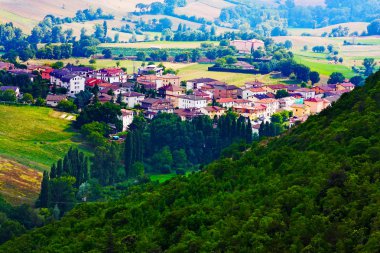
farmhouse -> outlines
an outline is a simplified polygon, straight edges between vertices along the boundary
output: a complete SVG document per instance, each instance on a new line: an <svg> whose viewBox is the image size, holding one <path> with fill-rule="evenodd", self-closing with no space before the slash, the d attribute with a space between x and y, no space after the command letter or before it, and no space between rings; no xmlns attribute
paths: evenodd
<svg viewBox="0 0 380 253"><path fill-rule="evenodd" d="M67 96L65 95L47 95L46 102L47 105L52 107L56 107L59 103L60 102L64 100L67 100Z"/></svg>
<svg viewBox="0 0 380 253"><path fill-rule="evenodd" d="M239 53L240 54L250 54L254 51L259 50L257 49L262 48L264 51L265 49L265 44L263 41L255 39L251 39L253 40L235 40L230 42L230 46L234 46Z"/></svg>

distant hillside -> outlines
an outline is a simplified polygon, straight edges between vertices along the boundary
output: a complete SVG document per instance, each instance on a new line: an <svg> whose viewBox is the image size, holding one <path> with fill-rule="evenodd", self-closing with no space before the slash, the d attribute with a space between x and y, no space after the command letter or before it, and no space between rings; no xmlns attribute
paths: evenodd
<svg viewBox="0 0 380 253"><path fill-rule="evenodd" d="M34 24L42 20L44 16L51 14L60 17L70 17L74 16L77 10L89 8L101 8L106 12L111 13L120 19L128 13L134 11L137 3L150 3L156 1L148 0L87 0L78 1L76 0L60 0L56 1L42 0L0 0L0 22L7 22L12 21L18 26L24 29L30 30L33 28Z"/></svg>
<svg viewBox="0 0 380 253"><path fill-rule="evenodd" d="M367 26L370 24L367 22L350 22L348 23L343 23L329 26L321 28L315 29L289 29L290 33L294 36L298 36L302 34L303 33L307 33L311 35L312 36L321 36L324 32L330 33L334 27L335 28L336 28L340 26L349 28L349 33L357 32L360 34L367 31Z"/></svg>
<svg viewBox="0 0 380 253"><path fill-rule="evenodd" d="M112 13L119 20L128 13L135 11L136 4L141 3L148 4L162 0L85 0L81 1L73 0L59 0L55 1L43 0L0 0L0 22L12 22L17 26L29 32L38 22L42 20L44 16L51 14L60 17L70 17L74 16L77 10L89 8L101 8L106 12ZM203 17L207 20L213 20L219 16L222 8L233 6L232 1L218 0L212 0L208 1L204 0L188 0L188 6L181 8L177 8L175 11L176 14L183 14L189 16ZM324 0L296 0L296 3L302 5L323 5ZM269 1L262 1L267 3Z"/></svg>
<svg viewBox="0 0 380 253"><path fill-rule="evenodd" d="M0 246L0 252L216 252L360 252L371 253L380 251L380 213L380 72L369 78L365 86L343 96L337 103L280 138L253 145L249 151L241 153L239 147L231 148L224 153L225 158L207 166L203 172L175 178L161 185L149 184L129 189L126 198L106 203L92 203L79 205L60 221L32 231L21 237Z"/></svg>

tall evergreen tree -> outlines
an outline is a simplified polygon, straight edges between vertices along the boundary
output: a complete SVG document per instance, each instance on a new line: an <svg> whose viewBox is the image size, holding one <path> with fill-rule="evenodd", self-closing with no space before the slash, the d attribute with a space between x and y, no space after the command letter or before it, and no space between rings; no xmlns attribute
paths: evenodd
<svg viewBox="0 0 380 253"><path fill-rule="evenodd" d="M57 176L57 169L55 164L53 164L51 168L50 174L50 178L56 178Z"/></svg>
<svg viewBox="0 0 380 253"><path fill-rule="evenodd" d="M247 121L246 128L245 134L246 132L246 137L245 135L246 141L248 144L252 142L253 141L253 137L252 126L250 119L248 117Z"/></svg>
<svg viewBox="0 0 380 253"><path fill-rule="evenodd" d="M134 150L133 143L133 139L134 139L133 135L133 131L132 131L128 133L125 143L124 155L125 167L125 173L126 177L129 177L131 168L132 168L133 162L133 148Z"/></svg>
<svg viewBox="0 0 380 253"><path fill-rule="evenodd" d="M39 198L36 204L37 207L46 208L49 206L49 175L47 171L44 171L43 174L43 178L41 184L41 189L40 193Z"/></svg>
<svg viewBox="0 0 380 253"><path fill-rule="evenodd" d="M57 166L57 170L56 177L58 177L62 176L63 172L63 162L61 158L59 161L58 159Z"/></svg>

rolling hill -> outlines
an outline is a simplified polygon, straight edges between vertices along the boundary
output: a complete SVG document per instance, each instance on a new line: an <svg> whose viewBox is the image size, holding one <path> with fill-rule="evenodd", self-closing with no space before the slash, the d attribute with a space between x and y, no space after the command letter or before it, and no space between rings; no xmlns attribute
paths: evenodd
<svg viewBox="0 0 380 253"><path fill-rule="evenodd" d="M77 146L81 143L77 142L79 134L73 131L71 127L71 122L74 118L74 116L55 111L49 108L23 106L23 107L0 105L0 135L0 156L10 159L30 168L36 169L41 171L50 169L51 165L66 154L67 150L72 146Z"/></svg>
<svg viewBox="0 0 380 253"><path fill-rule="evenodd" d="M363 31L366 32L367 30L367 26L370 24L366 22L351 22L347 23L339 24L316 29L289 29L290 34L294 36L299 36L303 34L301 33L307 33L311 35L312 36L320 37L324 32L330 33L333 28L336 28L340 26L349 28L349 33L358 32L360 35Z"/></svg>
<svg viewBox="0 0 380 253"><path fill-rule="evenodd" d="M45 16L49 14L60 17L70 17L74 16L77 10L89 8L102 8L105 12L112 13L116 18L119 23L116 27L120 27L121 23L121 18L125 16L129 13L135 11L136 4L141 3L147 4L163 0L85 0L81 1L73 0L60 0L56 1L42 0L0 0L0 22L12 22L17 26L28 32ZM223 0L213 0L209 1L203 0L189 0L187 6L182 8L177 8L175 11L176 14L183 14L189 16L203 17L207 20L213 20L218 17L222 8L233 6L231 2ZM315 0L311 1L301 0L295 2L302 5L323 5L324 0ZM274 4L274 1L269 1L265 0L264 3ZM199 25L190 24L191 27L197 28ZM169 17L175 24L176 22L175 18ZM187 22L182 19L181 22ZM73 28L75 29L75 24Z"/></svg>
<svg viewBox="0 0 380 253"><path fill-rule="evenodd" d="M380 252L379 240L380 174L380 71L367 80L366 85L342 96L340 100L317 116L310 117L308 121L281 137L253 145L248 151L241 153L236 149L225 153L225 158L213 163L200 172L186 177L180 176L161 184L144 184L128 190L128 195L120 200L103 203L87 203L79 205L61 220L37 229L0 246L0 252L286 252Z"/></svg>
<svg viewBox="0 0 380 253"><path fill-rule="evenodd" d="M78 1L74 0L60 0L56 1L42 0L0 0L0 22L7 22L11 21L16 25L28 31L32 29L34 25L43 19L46 15L51 14L60 17L70 17L74 16L77 10L89 8L102 8L105 12L112 13L119 20L129 12L134 11L137 3L150 3L154 1L150 0L99 0L95 1L89 0Z"/></svg>

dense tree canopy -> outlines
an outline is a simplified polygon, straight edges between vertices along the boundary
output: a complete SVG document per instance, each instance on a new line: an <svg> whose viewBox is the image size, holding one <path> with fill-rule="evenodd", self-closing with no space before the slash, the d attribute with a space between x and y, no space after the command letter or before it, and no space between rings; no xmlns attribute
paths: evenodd
<svg viewBox="0 0 380 253"><path fill-rule="evenodd" d="M365 86L356 88L353 92L343 95L339 101L319 115L310 117L308 121L282 137L265 143L252 145L250 149L231 159L226 158L210 164L202 172L176 178L162 185L146 184L130 189L127 196L115 202L84 204L77 207L60 221L6 243L0 247L2 251L25 252L32 251L47 252L59 249L67 251L87 251L105 249L111 244L115 252L148 252L155 251L182 252L190 249L194 252L366 252L376 252L380 251L379 236L380 156L380 72L369 78Z"/></svg>

